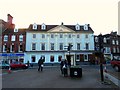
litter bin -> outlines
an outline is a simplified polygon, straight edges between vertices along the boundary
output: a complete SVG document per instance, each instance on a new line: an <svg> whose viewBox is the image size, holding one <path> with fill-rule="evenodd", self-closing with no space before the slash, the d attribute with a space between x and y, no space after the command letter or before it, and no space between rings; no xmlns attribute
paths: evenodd
<svg viewBox="0 0 120 90"><path fill-rule="evenodd" d="M78 67L71 67L70 70L70 77L82 77L82 68Z"/></svg>

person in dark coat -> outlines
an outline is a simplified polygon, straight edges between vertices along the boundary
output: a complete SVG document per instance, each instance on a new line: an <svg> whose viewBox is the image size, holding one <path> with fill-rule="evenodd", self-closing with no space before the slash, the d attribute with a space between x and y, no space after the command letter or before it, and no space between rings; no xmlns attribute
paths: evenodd
<svg viewBox="0 0 120 90"><path fill-rule="evenodd" d="M68 74L67 73L67 71L66 72L66 73L63 71L66 70L67 70L67 66L67 60L62 60L60 64L61 73L63 74Z"/></svg>
<svg viewBox="0 0 120 90"><path fill-rule="evenodd" d="M43 64L44 60L41 58L43 57L41 57L38 62L38 67L39 65L38 70L39 71L43 71Z"/></svg>

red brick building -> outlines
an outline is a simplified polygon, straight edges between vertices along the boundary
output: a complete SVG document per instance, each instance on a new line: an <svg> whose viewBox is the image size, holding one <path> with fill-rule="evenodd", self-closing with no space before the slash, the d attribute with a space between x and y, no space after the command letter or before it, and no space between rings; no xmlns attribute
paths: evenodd
<svg viewBox="0 0 120 90"><path fill-rule="evenodd" d="M19 60L23 62L24 58L24 54L25 48L26 37L25 33L26 29L8 29L4 31L2 35L2 53L3 59L7 60L14 59L19 61Z"/></svg>

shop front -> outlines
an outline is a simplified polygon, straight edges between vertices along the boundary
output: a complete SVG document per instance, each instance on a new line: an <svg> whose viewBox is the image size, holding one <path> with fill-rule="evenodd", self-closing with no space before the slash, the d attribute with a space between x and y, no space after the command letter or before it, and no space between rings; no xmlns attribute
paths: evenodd
<svg viewBox="0 0 120 90"><path fill-rule="evenodd" d="M15 61L24 62L24 53L2 53L1 55L0 53L0 57L3 57L1 59L6 62L8 63L11 62Z"/></svg>

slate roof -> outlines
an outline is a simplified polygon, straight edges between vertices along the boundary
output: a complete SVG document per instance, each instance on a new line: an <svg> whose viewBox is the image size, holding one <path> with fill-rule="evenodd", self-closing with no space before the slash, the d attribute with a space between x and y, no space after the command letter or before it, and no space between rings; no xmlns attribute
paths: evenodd
<svg viewBox="0 0 120 90"><path fill-rule="evenodd" d="M58 26L60 25L46 25L46 29L44 30L41 29L41 25L38 25L37 23L37 30L31 29L33 28L33 24L29 24L31 25L29 26L27 31L42 31L40 32L45 31L43 32L48 31L49 31L49 30ZM62 25L73 30L77 32L89 32L94 33L94 32L90 26L89 25L88 30L84 30L84 26L80 26L80 30L76 30L75 26L77 25Z"/></svg>

